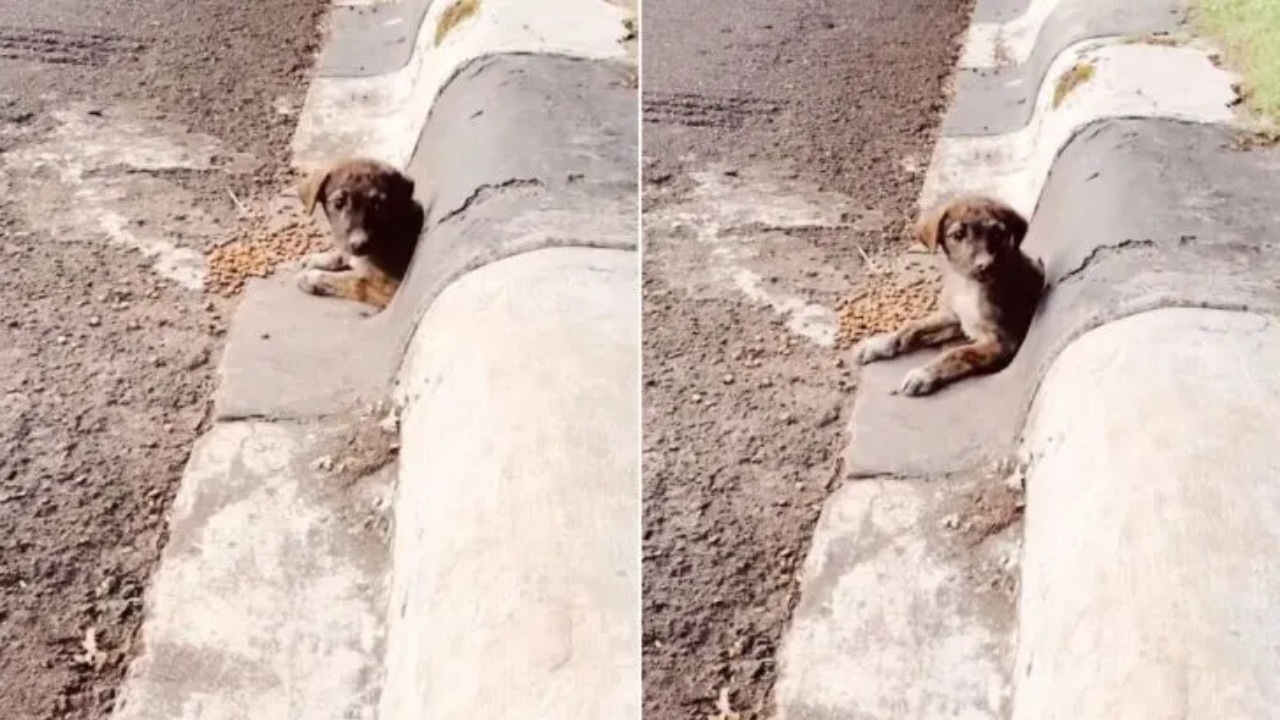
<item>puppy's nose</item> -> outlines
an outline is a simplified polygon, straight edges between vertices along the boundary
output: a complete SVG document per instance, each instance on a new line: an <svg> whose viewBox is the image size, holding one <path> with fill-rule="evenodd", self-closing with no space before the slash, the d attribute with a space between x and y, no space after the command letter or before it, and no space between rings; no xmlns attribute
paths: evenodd
<svg viewBox="0 0 1280 720"><path fill-rule="evenodd" d="M976 274L981 275L985 275L989 273L993 265L993 258L988 256L975 259L973 266Z"/></svg>
<svg viewBox="0 0 1280 720"><path fill-rule="evenodd" d="M368 234L363 231L358 230L350 232L347 239L350 249L355 252L360 251L368 242Z"/></svg>

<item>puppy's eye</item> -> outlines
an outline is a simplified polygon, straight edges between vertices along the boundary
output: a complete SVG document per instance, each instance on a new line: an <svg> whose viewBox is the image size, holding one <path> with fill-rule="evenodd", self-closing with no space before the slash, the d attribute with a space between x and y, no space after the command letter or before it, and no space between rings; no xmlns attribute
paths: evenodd
<svg viewBox="0 0 1280 720"><path fill-rule="evenodd" d="M330 202L333 207L338 210L342 210L348 205L348 199L345 193L338 193L333 196Z"/></svg>

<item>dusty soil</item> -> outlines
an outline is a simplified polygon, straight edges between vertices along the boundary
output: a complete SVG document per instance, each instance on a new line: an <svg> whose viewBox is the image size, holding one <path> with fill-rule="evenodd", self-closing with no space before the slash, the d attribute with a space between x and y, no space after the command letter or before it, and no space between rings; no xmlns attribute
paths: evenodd
<svg viewBox="0 0 1280 720"><path fill-rule="evenodd" d="M644 714L647 720L699 720L709 717L769 718L779 645L798 592L797 572L825 497L842 481L843 428L856 380L833 347L805 338L779 309L803 306L816 317L830 317L838 343L890 322L902 303L928 304L928 292L891 272L873 279L869 270L902 267L907 257L902 239L923 179L968 9L966 0L849 0L843 3L749 0L710 0L701 3L649 0L644 7L644 385ZM713 233L705 228L731 222L722 202L707 199L708 173L735 181L761 174L775 178L817 209L830 202L823 190L839 193L851 208L840 223L819 219L785 227L743 225ZM800 300L764 302L756 288L788 290ZM744 259L721 275L703 271L735 253ZM887 284L901 289L872 291L871 285Z"/></svg>
<svg viewBox="0 0 1280 720"><path fill-rule="evenodd" d="M228 303L157 275L156 260L122 239L153 230L175 246L199 253L232 233L239 213L231 193L247 204L276 192L313 52L325 0L273 0L261 4L226 0L109 0L105 2L0 0L0 255L6 278L0 289L0 545L0 717L20 720L106 718L119 682L139 638L143 592L165 540L167 512L190 447L203 428ZM115 116L136 116L181 128L178 139L205 134L222 148L207 169L165 171L95 165L69 182L66 161L41 166L36 148L54 147L71 123L126 123ZM253 160L247 169L228 171L230 156Z"/></svg>

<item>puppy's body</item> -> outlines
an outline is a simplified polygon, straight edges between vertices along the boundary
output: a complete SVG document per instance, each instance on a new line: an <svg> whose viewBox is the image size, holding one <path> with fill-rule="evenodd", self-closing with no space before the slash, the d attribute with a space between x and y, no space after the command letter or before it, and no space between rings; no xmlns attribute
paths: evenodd
<svg viewBox="0 0 1280 720"><path fill-rule="evenodd" d="M306 258L306 268L298 277L299 287L310 294L340 297L382 308L390 303L409 267L424 221L424 210L413 198L414 182L390 165L369 159L348 159L310 176L301 186L301 195L308 215L319 203L329 223L335 249Z"/></svg>
<svg viewBox="0 0 1280 720"><path fill-rule="evenodd" d="M924 347L937 346L963 338L969 341L944 352L931 362L908 373L898 391L907 395L926 395L965 377L1002 370L1018 351L1028 331L1045 286L1043 264L1025 255L1019 248L1027 230L1027 222L1013 209L994 199L978 196L966 196L954 199L921 218L915 230L924 243L944 256L944 277L938 312L907 324L897 330L866 339L854 349L855 359L861 364L892 358Z"/></svg>

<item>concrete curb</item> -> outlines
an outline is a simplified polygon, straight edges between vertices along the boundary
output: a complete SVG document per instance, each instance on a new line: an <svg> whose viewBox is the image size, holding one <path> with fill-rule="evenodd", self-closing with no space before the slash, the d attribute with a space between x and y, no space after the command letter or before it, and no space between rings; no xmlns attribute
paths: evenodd
<svg viewBox="0 0 1280 720"><path fill-rule="evenodd" d="M1280 331L1275 314L1197 309L1163 309L1123 319L1088 334L1066 349L1047 375L1023 442L1035 458L1028 484L1024 571L1019 606L1018 686L1012 718L1060 719L1089 717L1169 719L1183 717L1271 718L1279 701L1280 637L1280 570L1274 560L1280 548L1280 457L1272 440L1280 419L1280 382L1273 365L1280 357Z"/></svg>
<svg viewBox="0 0 1280 720"><path fill-rule="evenodd" d="M304 296L287 274L250 284L234 319L220 367L212 430L187 465L180 502L171 521L173 537L148 595L143 653L131 668L117 713L119 718L322 718L633 717L639 713L638 270L637 99L623 38L623 10L602 0L566 0L558 10L505 0L484 0L436 43L435 25L450 3L344 2L339 6L294 140L300 170L349 154L378 156L406 168L429 215L415 263L391 307L374 317L358 306ZM399 464L378 464L398 444Z"/></svg>
<svg viewBox="0 0 1280 720"><path fill-rule="evenodd" d="M1005 372L961 384L922 401L890 395L904 372L928 358L915 356L862 369L845 463L855 481L835 494L825 509L802 582L802 600L786 640L777 695L780 716L789 720L846 717L1080 718L1266 717L1277 698L1262 678L1275 676L1272 574L1256 572L1274 552L1274 453L1223 429L1228 406L1267 428L1276 391L1264 378L1274 344L1268 318L1280 310L1274 203L1280 156L1274 150L1234 153L1233 77L1212 64L1207 46L1169 36L1136 40L1133 31L1177 33L1181 12L1158 24L1159 6L1088 0L1035 3L1035 18L988 9L988 16L1034 31L1039 43L1014 53L1027 62L998 72L1039 80L1026 124L993 116L1008 105L994 104L985 120L973 114L984 100L961 89L922 194L922 205L963 190L997 193L1032 216L1026 250L1044 260L1051 289L1022 351ZM1094 65L1092 77L1055 99L1061 77L1082 61ZM842 668L859 681L839 687L822 667ZM1214 529L1224 520L1246 535L1228 542ZM1025 533L1013 504L1027 486ZM1208 376L1192 381L1188 367L1203 365ZM1216 480L1212 489L1199 482L1211 466ZM1054 29L1055 18L1070 18L1077 27Z"/></svg>
<svg viewBox="0 0 1280 720"><path fill-rule="evenodd" d="M1109 36L1135 38L1154 33L1167 33L1180 29L1185 21L1187 0L1131 0L1122 4L1111 0L1074 0L1065 3L1052 0L1031 0L1015 14L983 9L989 5L1008 5L1010 0L980 0L955 75L956 98L943 123L944 137L1011 133L1030 122L1037 94L1052 75L1048 67L1072 45Z"/></svg>
<svg viewBox="0 0 1280 720"><path fill-rule="evenodd" d="M636 490L639 313L637 268L633 251L565 248L526 254L486 266L450 286L426 314L403 374L400 390L404 441L394 537L386 677L379 718L465 718L483 720L518 717L625 719L639 716L639 536Z"/></svg>
<svg viewBox="0 0 1280 720"><path fill-rule="evenodd" d="M426 11L412 51L404 66L386 74L363 78L347 69L329 69L343 74L316 78L311 85L293 143L295 164L307 169L344 155L373 156L400 167L407 165L414 151L414 142L423 128L438 94L471 62L488 55L538 54L601 60L624 61L628 55L620 42L626 10L603 0L557 0L549 5L510 0L480 0L473 5L475 11L438 37L441 16L460 1L431 3ZM346 42L359 44L364 38L354 38ZM351 59L358 62L359 53L350 53Z"/></svg>

